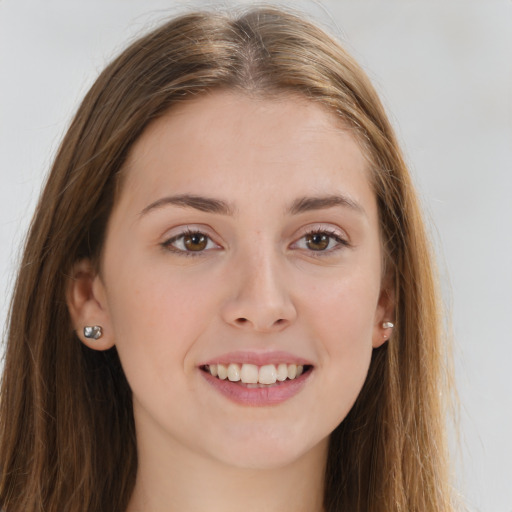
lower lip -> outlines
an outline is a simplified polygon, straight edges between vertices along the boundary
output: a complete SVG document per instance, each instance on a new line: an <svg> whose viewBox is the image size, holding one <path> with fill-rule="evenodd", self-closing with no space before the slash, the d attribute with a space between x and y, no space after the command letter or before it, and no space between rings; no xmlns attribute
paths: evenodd
<svg viewBox="0 0 512 512"><path fill-rule="evenodd" d="M239 382L232 382L228 380L222 380L212 376L210 373L200 370L201 373L207 382L217 391L232 401L236 403L248 406L270 406L282 403L296 395L303 387L309 379L312 373L312 369L309 370L296 379L288 380L264 387L252 388L247 387Z"/></svg>

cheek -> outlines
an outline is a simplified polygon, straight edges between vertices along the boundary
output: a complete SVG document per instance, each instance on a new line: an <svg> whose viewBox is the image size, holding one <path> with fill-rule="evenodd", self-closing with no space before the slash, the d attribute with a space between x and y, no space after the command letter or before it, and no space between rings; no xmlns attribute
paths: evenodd
<svg viewBox="0 0 512 512"><path fill-rule="evenodd" d="M167 268L148 265L130 265L135 271L123 276L123 268L114 269L111 273L113 286L108 291L109 308L115 339L115 343L128 379L134 375L145 375L150 380L158 376L168 381L178 374L170 369L187 370L187 354L210 320L214 308L213 303L215 299L209 291L209 283L203 279L189 279L169 273Z"/></svg>
<svg viewBox="0 0 512 512"><path fill-rule="evenodd" d="M348 413L360 392L366 378L372 354L372 338L379 290L374 279L369 279L363 274L354 274L339 280L336 284L312 287L309 298L310 304L315 304L308 309L315 315L309 320L316 328L315 336L318 340L320 368L321 368L322 387L325 391L326 405L333 418L333 425L337 425Z"/></svg>
<svg viewBox="0 0 512 512"><path fill-rule="evenodd" d="M376 272L367 271L338 277L322 284L312 283L308 287L309 293L307 299L308 305L304 309L313 312L318 321L314 322L324 331L328 343L329 349L333 351L355 349L362 344L371 344L380 287Z"/></svg>

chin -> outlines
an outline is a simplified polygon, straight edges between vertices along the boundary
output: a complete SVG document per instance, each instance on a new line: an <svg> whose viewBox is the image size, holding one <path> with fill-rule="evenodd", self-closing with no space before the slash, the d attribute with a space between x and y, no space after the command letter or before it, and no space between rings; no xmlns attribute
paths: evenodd
<svg viewBox="0 0 512 512"><path fill-rule="evenodd" d="M230 439L228 448L217 456L226 464L240 469L259 470L270 470L282 468L293 464L310 457L315 457L316 452L326 454L328 437L315 440L305 436L294 435L288 424L287 429L282 433L272 429L253 429L249 432L245 431L242 436L240 431L238 436L230 430Z"/></svg>
<svg viewBox="0 0 512 512"><path fill-rule="evenodd" d="M265 471L270 471L284 468L294 464L300 460L304 454L295 452L289 453L277 453L269 451L254 450L250 450L243 453L239 453L234 457L224 458L223 462L227 465L242 470Z"/></svg>

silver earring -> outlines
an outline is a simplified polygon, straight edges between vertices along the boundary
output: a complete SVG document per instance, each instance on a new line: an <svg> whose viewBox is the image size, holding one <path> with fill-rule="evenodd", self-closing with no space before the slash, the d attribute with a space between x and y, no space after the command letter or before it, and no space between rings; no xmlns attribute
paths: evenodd
<svg viewBox="0 0 512 512"><path fill-rule="evenodd" d="M101 326L85 326L83 330L84 335L86 338L91 339L97 340L102 337L103 334Z"/></svg>
<svg viewBox="0 0 512 512"><path fill-rule="evenodd" d="M382 327L385 329L392 328L394 327L394 325L393 323L389 321L386 321L382 323Z"/></svg>

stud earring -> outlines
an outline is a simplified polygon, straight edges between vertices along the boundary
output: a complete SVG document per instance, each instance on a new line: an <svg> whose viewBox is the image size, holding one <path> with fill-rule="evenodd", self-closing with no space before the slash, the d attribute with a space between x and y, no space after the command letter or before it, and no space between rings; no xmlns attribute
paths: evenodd
<svg viewBox="0 0 512 512"><path fill-rule="evenodd" d="M382 323L382 327L385 329L392 328L394 327L394 325L393 323L389 321L386 321Z"/></svg>
<svg viewBox="0 0 512 512"><path fill-rule="evenodd" d="M97 340L102 337L103 334L101 326L85 326L83 330L84 335L86 338L91 339Z"/></svg>

